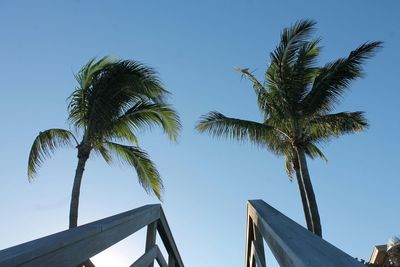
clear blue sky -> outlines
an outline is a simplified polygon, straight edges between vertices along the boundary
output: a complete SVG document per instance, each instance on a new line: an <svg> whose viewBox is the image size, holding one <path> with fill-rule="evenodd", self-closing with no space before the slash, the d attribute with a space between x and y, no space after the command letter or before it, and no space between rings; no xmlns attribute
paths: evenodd
<svg viewBox="0 0 400 267"><path fill-rule="evenodd" d="M268 54L277 45L281 29L302 18L312 18L318 22L318 34L322 37L324 46L321 64L345 55L364 41L382 40L385 48L366 64L366 77L354 83L342 103L337 107L338 111L365 110L371 126L367 132L334 140L323 149L330 162L309 161L309 166L320 210L325 239L356 257L368 259L374 245L384 243L392 236L399 233L399 164L399 86L400 1L297 1L293 0L265 1L258 0L236 1L96 1L0 1L0 115L1 121L0 180L0 249L62 230L67 228L70 192L77 159L74 149L59 150L40 170L38 179L30 184L26 177L27 158L32 141L39 131L55 127L67 127L66 99L76 84L73 76L90 58L109 55L138 60L157 69L165 85L174 95L170 100L180 113L183 129L179 143L172 145L159 129L141 134L141 146L150 153L164 179L166 189L163 206L186 266L243 266L244 258L246 200L261 198L304 226L304 222L297 184L289 182L284 170L284 160L248 144L241 144L227 140L217 140L195 133L194 125L201 115L214 109L230 116L255 120L261 120L250 84L234 71L234 67L249 67L260 79L268 62ZM158 203L157 199L147 195L137 182L135 172L128 168L107 166L100 158L92 158L88 163L82 185L80 215L81 224L150 203ZM107 254L126 266L144 250L143 231ZM105 256L98 261L100 266L107 266Z"/></svg>

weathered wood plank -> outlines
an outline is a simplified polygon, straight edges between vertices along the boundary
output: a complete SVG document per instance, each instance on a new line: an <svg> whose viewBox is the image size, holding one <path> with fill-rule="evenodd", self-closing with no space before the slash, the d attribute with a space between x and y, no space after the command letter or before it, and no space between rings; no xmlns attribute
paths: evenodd
<svg viewBox="0 0 400 267"><path fill-rule="evenodd" d="M360 263L350 256L326 241L312 233L261 200L251 200L248 204L248 216L250 216L269 246L276 259L281 267L335 267L339 266L344 267L363 267L364 265Z"/></svg>
<svg viewBox="0 0 400 267"><path fill-rule="evenodd" d="M253 226L254 238L253 245L254 245L257 258L259 266L261 267L265 267L266 265L265 254L264 247L263 238L256 225L253 222Z"/></svg>
<svg viewBox="0 0 400 267"><path fill-rule="evenodd" d="M170 229L164 213L162 209L161 208L160 218L160 222L162 222L158 224L158 229L157 227L160 236L169 255L174 254L175 266L181 267L184 267L184 265L178 250L171 231Z"/></svg>
<svg viewBox="0 0 400 267"><path fill-rule="evenodd" d="M156 259L160 267L168 267L167 263L160 250L159 249L158 247L157 253L157 257Z"/></svg>
<svg viewBox="0 0 400 267"><path fill-rule="evenodd" d="M174 267L176 266L175 261L175 259L173 255L171 254L170 253L168 260L168 267Z"/></svg>
<svg viewBox="0 0 400 267"><path fill-rule="evenodd" d="M151 248L143 255L133 263L130 267L147 267L151 264L154 263L154 260L157 260L158 264L162 267L167 267L167 264L158 246L156 245L155 245Z"/></svg>
<svg viewBox="0 0 400 267"><path fill-rule="evenodd" d="M123 213L68 230L35 240L16 246L0 251L0 266L4 267L19 266L29 267L40 266L55 266L66 267L75 266L89 258L95 255L158 219L161 211L160 205L148 205Z"/></svg>
<svg viewBox="0 0 400 267"><path fill-rule="evenodd" d="M261 251L258 250L256 246L254 240L251 245L251 260L252 266L265 267L266 267L265 261L263 262L262 263Z"/></svg>
<svg viewBox="0 0 400 267"><path fill-rule="evenodd" d="M251 246L252 242L254 239L253 224L254 226L252 218L249 215L249 210L248 212L249 206L248 204L247 206L247 211L246 230L246 235L245 254L245 267L252 267L251 250Z"/></svg>
<svg viewBox="0 0 400 267"><path fill-rule="evenodd" d="M145 248L145 252L149 251L151 249L155 246L156 242L157 226L157 221L155 221L153 222L147 226L147 231ZM151 263L146 266L147 267L154 267L154 259Z"/></svg>
<svg viewBox="0 0 400 267"><path fill-rule="evenodd" d="M131 265L129 266L132 267L147 267L152 263L153 263L157 256L157 246L154 246L150 249L138 259Z"/></svg>

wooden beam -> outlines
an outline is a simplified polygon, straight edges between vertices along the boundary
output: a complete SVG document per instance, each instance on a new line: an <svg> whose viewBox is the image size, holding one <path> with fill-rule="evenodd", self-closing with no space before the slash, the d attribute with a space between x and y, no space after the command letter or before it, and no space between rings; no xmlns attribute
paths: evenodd
<svg viewBox="0 0 400 267"><path fill-rule="evenodd" d="M158 249L157 257L156 259L160 267L168 267L167 263L160 250Z"/></svg>
<svg viewBox="0 0 400 267"><path fill-rule="evenodd" d="M184 267L184 265L178 250L171 231L170 229L164 213L162 209L161 209L159 222L160 222L157 227L160 236L169 255L174 254L175 266L180 267Z"/></svg>
<svg viewBox="0 0 400 267"><path fill-rule="evenodd" d="M254 224L252 218L248 215L249 213L248 208L249 210L249 206L247 206L247 211L246 230L245 257L245 267L252 267L251 248L252 241L254 240L254 227L253 229Z"/></svg>
<svg viewBox="0 0 400 267"><path fill-rule="evenodd" d="M276 259L281 267L335 267L339 266L344 267L363 267L365 266L350 256L321 238L306 229L261 200L252 200L248 202L248 214L251 218L270 248Z"/></svg>
<svg viewBox="0 0 400 267"><path fill-rule="evenodd" d="M131 265L129 266L132 267L147 267L153 263L154 263L154 260L158 260L157 261L160 266L161 267L167 267L167 264L163 256L162 255L160 250L158 246L156 245L155 245L151 248L143 255Z"/></svg>
<svg viewBox="0 0 400 267"><path fill-rule="evenodd" d="M55 266L64 267L76 266L84 261L139 230L145 226L155 221L160 217L161 205L148 205L107 218L74 228L16 246L0 251L0 266L4 267L19 266L29 267L40 266Z"/></svg>
<svg viewBox="0 0 400 267"><path fill-rule="evenodd" d="M153 222L147 226L147 232L145 248L145 252L147 252L151 249L153 249L156 243L157 225L157 221L155 221ZM150 264L145 267L154 267L154 259Z"/></svg>
<svg viewBox="0 0 400 267"><path fill-rule="evenodd" d="M251 245L251 266L266 267L265 261L265 257L264 259L264 263L262 260L261 253L257 248L254 241L253 241Z"/></svg>
<svg viewBox="0 0 400 267"><path fill-rule="evenodd" d="M257 255L258 265L260 267L265 267L266 265L265 254L264 247L263 238L256 225L253 222L253 227L254 239L251 245L255 247L255 252L257 252L256 257Z"/></svg>
<svg viewBox="0 0 400 267"><path fill-rule="evenodd" d="M168 267L174 267L176 266L175 261L175 259L173 255L171 254L170 253L168 260Z"/></svg>

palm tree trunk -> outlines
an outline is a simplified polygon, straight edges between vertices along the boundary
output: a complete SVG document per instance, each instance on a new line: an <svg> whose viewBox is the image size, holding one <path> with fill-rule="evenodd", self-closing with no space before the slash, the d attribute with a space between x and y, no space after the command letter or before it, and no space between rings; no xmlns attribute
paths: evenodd
<svg viewBox="0 0 400 267"><path fill-rule="evenodd" d="M298 158L296 154L294 154L293 165L295 172L301 198L303 209L308 230L313 231L313 224L311 218L309 205L305 190L305 189L299 166Z"/></svg>
<svg viewBox="0 0 400 267"><path fill-rule="evenodd" d="M81 183L85 166L90 154L90 147L86 145L81 143L78 147L78 164L76 170L73 187L72 191L70 207L69 224L69 229L77 227L78 216L79 200ZM88 258L86 261L76 267L81 267L83 266L88 267L92 267L96 266Z"/></svg>
<svg viewBox="0 0 400 267"><path fill-rule="evenodd" d="M304 186L309 204L311 215L312 222L313 226L313 232L317 235L321 237L322 237L322 231L319 213L317 204L310 177L308 169L305 155L303 149L297 147L296 149L299 161L300 168L304 184Z"/></svg>
<svg viewBox="0 0 400 267"><path fill-rule="evenodd" d="M80 144L79 146L78 144L78 162L75 175L72 192L71 199L70 207L69 222L69 227L70 229L76 227L77 227L78 215L79 200L81 183L86 162L89 157L90 153L90 148L84 145Z"/></svg>

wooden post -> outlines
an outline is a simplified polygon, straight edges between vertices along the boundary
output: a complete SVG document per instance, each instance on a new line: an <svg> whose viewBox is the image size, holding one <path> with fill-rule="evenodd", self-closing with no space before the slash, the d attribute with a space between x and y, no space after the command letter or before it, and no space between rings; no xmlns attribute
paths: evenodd
<svg viewBox="0 0 400 267"><path fill-rule="evenodd" d="M365 266L347 254L295 222L284 215L261 200L251 200L248 204L248 214L252 219L256 227L252 231L259 231L271 250L279 265L283 267L318 267L322 266L327 267L360 267ZM255 250L260 249L255 246L257 241L253 241ZM256 252L255 255L261 256L263 253ZM263 265L259 256L259 265Z"/></svg>
<svg viewBox="0 0 400 267"><path fill-rule="evenodd" d="M156 242L156 241L157 221L153 221L155 222L150 223L147 228L146 244L145 248L145 252L147 252L155 246ZM148 266L150 267L154 267L154 259L153 262Z"/></svg>
<svg viewBox="0 0 400 267"><path fill-rule="evenodd" d="M168 263L168 267L174 267L176 266L175 261L175 259L172 253L170 253L169 256Z"/></svg>
<svg viewBox="0 0 400 267"><path fill-rule="evenodd" d="M255 249L261 263L262 267L265 267L266 265L265 254L264 247L263 238L260 232L255 224L253 222L254 243Z"/></svg>
<svg viewBox="0 0 400 267"><path fill-rule="evenodd" d="M245 267L251 267L251 244L254 238L253 227L253 222L250 216L248 215L247 215L246 230L246 235L245 254ZM248 214L248 212L246 213Z"/></svg>
<svg viewBox="0 0 400 267"><path fill-rule="evenodd" d="M148 227L146 239L146 253L136 261L132 266L148 267L156 259L160 267L168 267L167 262L155 244L157 231L168 253L172 258L170 260L170 266L182 267L184 266L164 213L160 205L155 205L148 205L93 222L15 246L6 249L0 250L0 266L23 266L27 267L46 266L69 267L78 265L125 238L145 227ZM91 263L85 263L86 267Z"/></svg>

